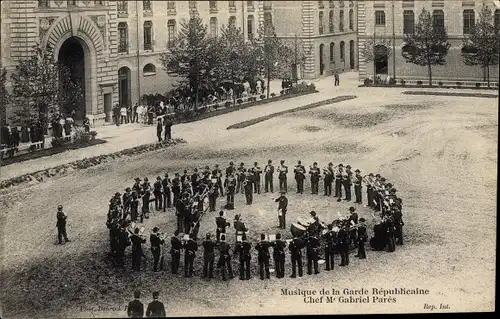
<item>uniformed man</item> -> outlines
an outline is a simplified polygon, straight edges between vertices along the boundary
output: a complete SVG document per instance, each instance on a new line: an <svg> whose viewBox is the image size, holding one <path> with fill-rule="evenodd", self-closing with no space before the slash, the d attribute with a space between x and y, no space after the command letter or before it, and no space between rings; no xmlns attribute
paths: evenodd
<svg viewBox="0 0 500 319"><path fill-rule="evenodd" d="M257 162L254 162L254 166L251 171L253 175L253 179L254 193L256 193L260 194L261 190L260 188L261 180L261 175L262 171Z"/></svg>
<svg viewBox="0 0 500 319"><path fill-rule="evenodd" d="M182 186L182 191L184 191L187 184L185 183L189 181L190 181L190 175L189 177L188 172L186 168L183 172L183 174L180 178L180 182Z"/></svg>
<svg viewBox="0 0 500 319"><path fill-rule="evenodd" d="M368 176L368 181L370 181L369 185L368 183L367 186L367 205L364 206L366 207L373 208L374 204L374 187L371 183L370 185L371 181L375 180L374 179L374 174L372 173L371 172Z"/></svg>
<svg viewBox="0 0 500 319"><path fill-rule="evenodd" d="M349 263L349 249L350 243L349 228L347 220L343 220L345 221L342 221L340 229L338 235L338 248L341 258L341 262L340 266L347 266Z"/></svg>
<svg viewBox="0 0 500 319"><path fill-rule="evenodd" d="M349 201L351 201L351 197L352 195L351 191L353 176L353 174L351 170L351 166L347 164L344 176L343 184L345 191L346 196L344 200Z"/></svg>
<svg viewBox="0 0 500 319"><path fill-rule="evenodd" d="M278 202L278 214L279 228L284 229L286 229L286 215L288 203L288 199L286 198L285 193L283 190L280 197L274 200L276 201L274 202Z"/></svg>
<svg viewBox="0 0 500 319"><path fill-rule="evenodd" d="M305 167L302 165L300 159L294 169L294 171L295 178L297 185L297 193L303 194L305 175Z"/></svg>
<svg viewBox="0 0 500 319"><path fill-rule="evenodd" d="M245 194L246 202L247 205L251 205L253 201L253 174L249 171L244 173L245 175L245 179L243 182L243 186Z"/></svg>
<svg viewBox="0 0 500 319"><path fill-rule="evenodd" d="M310 167L310 171L309 171L311 183L311 194L318 194L319 190L319 181L321 176L321 172L319 168L318 166L317 168L317 162L314 162L312 167Z"/></svg>
<svg viewBox="0 0 500 319"><path fill-rule="evenodd" d="M270 264L270 260L269 247L272 245L266 239L266 238L265 234L261 234L261 238L260 242L256 245L255 249L257 250L258 254L258 258L260 278L262 280L266 279L264 278L270 279L270 270L269 268Z"/></svg>
<svg viewBox="0 0 500 319"><path fill-rule="evenodd" d="M216 178L217 179L216 186L217 187L219 192L220 192L220 196L224 196L224 189L222 179L222 172L218 164L216 164L214 169L212 172L212 178Z"/></svg>
<svg viewBox="0 0 500 319"><path fill-rule="evenodd" d="M198 192L199 180L199 176L198 169L196 168L194 168L194 172L191 175L190 180L192 188L194 193Z"/></svg>
<svg viewBox="0 0 500 319"><path fill-rule="evenodd" d="M127 307L127 316L130 318L142 318L144 315L144 306L142 302L140 300L140 291L135 291L134 294L134 300L129 302L128 306Z"/></svg>
<svg viewBox="0 0 500 319"><path fill-rule="evenodd" d="M318 264L319 254L320 243L318 238L313 234L310 233L307 238L306 246L307 252L307 274L311 276L313 267L314 265L314 274L319 274Z"/></svg>
<svg viewBox="0 0 500 319"><path fill-rule="evenodd" d="M58 206L57 217L56 215L57 219L56 225L58 232L58 240L59 244L65 244L66 242L70 242L70 241L67 236L66 228L67 216L63 211L63 207L64 206L60 205ZM62 241L63 237L65 242L63 243Z"/></svg>
<svg viewBox="0 0 500 319"><path fill-rule="evenodd" d="M131 197L132 195L130 186L125 189L125 193L122 195L123 211L123 219L126 219L127 215L130 213L131 205Z"/></svg>
<svg viewBox="0 0 500 319"><path fill-rule="evenodd" d="M392 215L394 220L395 226L395 231L396 245L403 245L403 227L404 225L402 211L402 200L396 197Z"/></svg>
<svg viewBox="0 0 500 319"><path fill-rule="evenodd" d="M180 254L182 247L182 243L178 236L172 236L171 239L171 247L170 252L172 260L171 269L173 274L177 274L178 269L180 264ZM178 235L182 237L182 234Z"/></svg>
<svg viewBox="0 0 500 319"><path fill-rule="evenodd" d="M173 195L173 204L176 205L180 195L181 191L181 183L179 173L175 173L175 177L172 180L172 187L171 187Z"/></svg>
<svg viewBox="0 0 500 319"><path fill-rule="evenodd" d="M325 253L326 267L326 271L333 270L334 270L334 260L335 252L337 248L337 242L338 236L337 238L338 232L337 234L338 227L334 232L333 225L334 224L329 224L327 233L324 235L325 243Z"/></svg>
<svg viewBox="0 0 500 319"><path fill-rule="evenodd" d="M395 229L395 225L393 217L389 215L385 215L387 216L384 216L385 221L387 238L386 243L387 241L388 252L394 252L396 249Z"/></svg>
<svg viewBox="0 0 500 319"><path fill-rule="evenodd" d="M225 173L226 171L226 179L225 184L229 176L236 174L236 170L234 166L234 163L231 161L229 164L228 168L227 166Z"/></svg>
<svg viewBox="0 0 500 319"><path fill-rule="evenodd" d="M333 164L330 162L327 167L324 171L324 196L331 196L332 190L332 185L334 177Z"/></svg>
<svg viewBox="0 0 500 319"><path fill-rule="evenodd" d="M334 197L338 197L337 201L340 202L342 197L342 188L344 171L343 170L343 164L339 164L338 167L337 171L335 173L335 193Z"/></svg>
<svg viewBox="0 0 500 319"><path fill-rule="evenodd" d="M150 211L149 208L151 192L151 188L147 178L145 178L143 183L142 186L142 209L141 211L140 222L143 223L144 218L148 219Z"/></svg>
<svg viewBox="0 0 500 319"><path fill-rule="evenodd" d="M132 246L132 266L133 270L138 271L140 271L141 261L141 259L143 255L142 244L146 243L146 239L142 237L139 233L139 228L135 228L134 233L131 238Z"/></svg>
<svg viewBox="0 0 500 319"><path fill-rule="evenodd" d="M176 235L183 231L185 226L184 225L184 221L189 212L187 211L186 202L186 198L182 199L180 199L175 202L175 207L176 211L175 213L177 221L177 228L175 232L175 236Z"/></svg>
<svg viewBox="0 0 500 319"><path fill-rule="evenodd" d="M209 211L211 212L215 211L217 199L219 195L219 189L218 182L212 183L211 181L209 188L208 196L209 202Z"/></svg>
<svg viewBox="0 0 500 319"><path fill-rule="evenodd" d="M135 182L132 188L132 190L136 191L138 195L139 199L141 197L142 193L141 180L140 178L135 178Z"/></svg>
<svg viewBox="0 0 500 319"><path fill-rule="evenodd" d="M273 181L274 167L272 164L272 160L268 160L268 164L266 165L264 170L265 178L265 191L266 193L270 190L272 194L273 190Z"/></svg>
<svg viewBox="0 0 500 319"><path fill-rule="evenodd" d="M193 236L190 234L188 239L184 244L185 255L184 260L184 277L192 277L193 275L194 268L193 266L194 262L195 254L198 249L198 245L196 241L193 240Z"/></svg>
<svg viewBox="0 0 500 319"><path fill-rule="evenodd" d="M274 262L276 273L276 277L279 278L283 278L285 272L284 268L285 258L285 254L286 242L282 240L281 239L281 234L277 232L276 236L276 240L272 243L273 249L273 254Z"/></svg>
<svg viewBox="0 0 500 319"><path fill-rule="evenodd" d="M163 208L163 195L162 188L163 188L162 184L162 180L160 176L159 177L158 175L157 180L154 184L155 207L155 210L162 210Z"/></svg>
<svg viewBox="0 0 500 319"><path fill-rule="evenodd" d="M304 243L300 238L296 237L294 238L293 238L289 245L289 250L291 254L292 272L291 278L296 278L296 276L297 272L296 271L298 266L298 272L299 278L303 276L302 250L304 247Z"/></svg>
<svg viewBox="0 0 500 319"><path fill-rule="evenodd" d="M354 187L355 199L356 197L355 203L362 204L362 180L363 178L360 173L362 172L358 169L356 169L355 172L356 173L354 179Z"/></svg>
<svg viewBox="0 0 500 319"><path fill-rule="evenodd" d="M161 271L164 267L164 256L162 256L162 246L165 242L160 233L159 232L159 228L157 227L153 227L153 232L150 236L150 242L151 250L153 257L154 261L153 266L154 273L158 271L158 264Z"/></svg>
<svg viewBox="0 0 500 319"><path fill-rule="evenodd" d="M115 255L115 264L117 267L124 268L125 265L124 258L125 249L131 244L128 232L124 229L122 228L118 228L118 237L116 250Z"/></svg>
<svg viewBox="0 0 500 319"><path fill-rule="evenodd" d="M234 197L236 190L236 179L233 172L226 178L225 182L226 192L227 195L225 208L230 210L234 209Z"/></svg>
<svg viewBox="0 0 500 319"><path fill-rule="evenodd" d="M242 280L250 280L250 268L251 254L250 252L251 248L251 244L247 241L247 237L244 233L241 237L241 241L237 241L235 248L235 254L239 254L239 260L240 264L239 271L240 274L239 279Z"/></svg>
<svg viewBox="0 0 500 319"><path fill-rule="evenodd" d="M226 236L223 234L220 239L219 248L220 256L218 262L218 268L222 268L221 273L222 271L222 278L225 282L226 280L226 267L229 275L229 279L230 279L234 278L232 270L231 264L230 245L226 243Z"/></svg>
<svg viewBox="0 0 500 319"><path fill-rule="evenodd" d="M354 248L358 248L358 244L357 233L358 233L355 227L357 226L358 222L358 215L355 211L357 210L355 208L351 206L349 209L350 215L348 219L349 226L350 228L349 232L350 242L354 244Z"/></svg>
<svg viewBox="0 0 500 319"><path fill-rule="evenodd" d="M192 232L192 237L196 242L198 239L198 235L200 226L201 217L203 213L203 204L201 200L200 199L197 206L193 207L192 220L192 229L191 234Z"/></svg>
<svg viewBox="0 0 500 319"><path fill-rule="evenodd" d="M244 191L243 183L245 180L246 174L245 176L246 168L244 167L244 163L240 163L240 165L237 169L237 182L236 193L241 192L243 195Z"/></svg>
<svg viewBox="0 0 500 319"><path fill-rule="evenodd" d="M356 256L355 254L355 257L359 257L359 259L366 259L365 242L366 242L368 238L367 233L367 229L365 223L365 219L360 217L359 221L360 223L357 230L358 234L357 238L358 242L358 252Z"/></svg>
<svg viewBox="0 0 500 319"><path fill-rule="evenodd" d="M164 179L162 180L163 194L163 210L165 213L167 208L171 208L172 205L171 200L171 182L168 173L165 173Z"/></svg>
<svg viewBox="0 0 500 319"><path fill-rule="evenodd" d="M285 162L286 161L282 160L280 161L280 165L277 170L279 175L278 175L280 191L288 192L287 191L287 180L288 168L285 164Z"/></svg>
<svg viewBox="0 0 500 319"><path fill-rule="evenodd" d="M153 298L154 300L150 303L149 304L146 311L146 317L157 317L161 318L166 317L166 312L164 306L164 304L158 300L159 296L159 292L153 292Z"/></svg>
<svg viewBox="0 0 500 319"><path fill-rule="evenodd" d="M247 232L248 230L244 223L241 219L241 215L240 214L236 214L238 215L235 215L233 226L234 226L236 235L241 235Z"/></svg>
<svg viewBox="0 0 500 319"><path fill-rule="evenodd" d="M216 244L216 242L211 239L210 233L207 233L206 236L205 240L202 244L202 245L204 249L204 260L203 273L202 278L206 278L208 277L209 279L214 278L213 273L215 257L215 252L214 252Z"/></svg>
<svg viewBox="0 0 500 319"><path fill-rule="evenodd" d="M226 232L226 227L230 227L230 223L224 218L224 212L221 210L218 217L216 217L216 238L217 242L219 242L221 234L225 234Z"/></svg>

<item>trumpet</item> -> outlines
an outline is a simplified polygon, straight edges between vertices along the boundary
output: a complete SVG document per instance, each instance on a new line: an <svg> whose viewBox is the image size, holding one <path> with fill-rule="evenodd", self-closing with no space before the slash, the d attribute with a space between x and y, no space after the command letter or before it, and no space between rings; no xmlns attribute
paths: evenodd
<svg viewBox="0 0 500 319"><path fill-rule="evenodd" d="M271 169L270 165L266 165L265 169L265 173L269 173L271 170Z"/></svg>

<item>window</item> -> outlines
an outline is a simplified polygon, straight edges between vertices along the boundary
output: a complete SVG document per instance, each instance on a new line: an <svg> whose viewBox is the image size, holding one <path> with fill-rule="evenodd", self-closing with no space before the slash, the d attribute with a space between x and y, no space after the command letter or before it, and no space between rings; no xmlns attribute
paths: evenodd
<svg viewBox="0 0 500 319"><path fill-rule="evenodd" d="M339 31L342 32L344 31L344 10L340 10L339 13Z"/></svg>
<svg viewBox="0 0 500 319"><path fill-rule="evenodd" d="M353 9L350 9L349 12L349 28L350 30L354 30L354 13Z"/></svg>
<svg viewBox="0 0 500 319"><path fill-rule="evenodd" d="M147 74L151 74L149 75L156 73L156 68L153 64L149 63L150 64L145 65L143 69L143 73L146 75Z"/></svg>
<svg viewBox="0 0 500 319"><path fill-rule="evenodd" d="M324 5L323 1L318 1L318 6L320 9L324 8Z"/></svg>
<svg viewBox="0 0 500 319"><path fill-rule="evenodd" d="M229 1L229 7L231 8L235 8L236 7L235 2L236 1Z"/></svg>
<svg viewBox="0 0 500 319"><path fill-rule="evenodd" d="M500 32L500 9L496 9L494 15L494 24L495 30L497 33Z"/></svg>
<svg viewBox="0 0 500 319"><path fill-rule="evenodd" d="M228 20L229 25L236 26L236 17L234 16L230 16L229 18L229 22Z"/></svg>
<svg viewBox="0 0 500 319"><path fill-rule="evenodd" d="M340 57L341 61L344 61L345 59L345 43L346 42L342 41L340 43Z"/></svg>
<svg viewBox="0 0 500 319"><path fill-rule="evenodd" d="M49 7L49 0L38 0L38 6L41 7Z"/></svg>
<svg viewBox="0 0 500 319"><path fill-rule="evenodd" d="M265 12L264 15L264 28L272 28L273 24L272 15L273 14L269 12Z"/></svg>
<svg viewBox="0 0 500 319"><path fill-rule="evenodd" d="M197 10L197 5L196 1L189 1L189 9L195 10L196 8Z"/></svg>
<svg viewBox="0 0 500 319"><path fill-rule="evenodd" d="M118 1L117 4L117 8L118 12L127 13L128 11L128 5L127 1Z"/></svg>
<svg viewBox="0 0 500 319"><path fill-rule="evenodd" d="M152 4L150 0L144 0L143 3L143 11L152 11Z"/></svg>
<svg viewBox="0 0 500 319"><path fill-rule="evenodd" d="M67 1L67 6L69 7L76 6L76 1Z"/></svg>
<svg viewBox="0 0 500 319"><path fill-rule="evenodd" d="M167 10L173 10L177 9L175 7L175 1L168 1L167 4Z"/></svg>
<svg viewBox="0 0 500 319"><path fill-rule="evenodd" d="M332 43L330 43L330 62L334 62L334 53L335 45L332 41Z"/></svg>
<svg viewBox="0 0 500 319"><path fill-rule="evenodd" d="M323 18L324 15L323 12L319 12L319 34L323 34L324 31Z"/></svg>
<svg viewBox="0 0 500 319"><path fill-rule="evenodd" d="M376 12L375 10L375 25L380 26L385 26L385 13L386 12L377 10Z"/></svg>
<svg viewBox="0 0 500 319"><path fill-rule="evenodd" d="M175 34L176 22L175 20L168 20L167 25L167 45L168 47L172 47L173 46L173 42L175 38Z"/></svg>
<svg viewBox="0 0 500 319"><path fill-rule="evenodd" d="M151 21L145 21L144 24L144 50L152 50L152 28L153 26Z"/></svg>
<svg viewBox="0 0 500 319"><path fill-rule="evenodd" d="M118 52L124 53L128 52L128 30L127 23L121 21L118 25L119 39L119 43Z"/></svg>
<svg viewBox="0 0 500 319"><path fill-rule="evenodd" d="M444 28L444 12L441 10L434 10L433 13L433 27L436 28Z"/></svg>
<svg viewBox="0 0 500 319"><path fill-rule="evenodd" d="M334 7L334 0L329 0L329 7L332 8Z"/></svg>
<svg viewBox="0 0 500 319"><path fill-rule="evenodd" d="M333 19L334 15L334 11L332 10L330 10L329 13L329 32L332 33L334 32L334 23Z"/></svg>
<svg viewBox="0 0 500 319"><path fill-rule="evenodd" d="M209 8L212 9L217 9L217 1L209 1Z"/></svg>
<svg viewBox="0 0 500 319"><path fill-rule="evenodd" d="M254 2L253 4L254 1L247 1L247 7L253 7L254 6Z"/></svg>
<svg viewBox="0 0 500 319"><path fill-rule="evenodd" d="M217 18L215 17L211 17L210 20L210 33L213 37L217 37L218 26L217 23Z"/></svg>
<svg viewBox="0 0 500 319"><path fill-rule="evenodd" d="M413 34L414 32L414 19L415 21L414 12L411 10L405 10L403 13L403 33L406 34Z"/></svg>
<svg viewBox="0 0 500 319"><path fill-rule="evenodd" d="M253 39L254 21L254 17L251 15L249 15L247 19L247 25L248 39Z"/></svg>
<svg viewBox="0 0 500 319"><path fill-rule="evenodd" d="M469 34L471 30L472 26L473 28L475 24L475 14L474 10L470 9L468 9L463 11L463 33L465 34Z"/></svg>

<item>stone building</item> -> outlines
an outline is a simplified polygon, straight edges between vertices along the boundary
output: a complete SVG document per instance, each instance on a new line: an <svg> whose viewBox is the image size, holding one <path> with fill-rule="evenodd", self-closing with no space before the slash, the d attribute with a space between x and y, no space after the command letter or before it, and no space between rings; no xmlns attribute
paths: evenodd
<svg viewBox="0 0 500 319"><path fill-rule="evenodd" d="M191 12L197 11L208 27L208 32L212 34L219 32L220 28L231 21L243 30L245 37L251 36L257 32L259 21L263 21L261 1L83 1L32 0L12 0L1 2L1 64L10 73L15 67L19 60L32 55L32 47L38 42L44 46L50 45L59 61L70 66L73 72L78 73L84 84L84 105L76 117L80 119L87 115L97 126L112 120L112 107L117 104L135 104L143 94L165 93L172 88L173 79L169 77L162 67L160 58L161 54L167 52L169 43L179 30L181 21L189 18ZM4 116L9 120L13 110L9 108Z"/></svg>
<svg viewBox="0 0 500 319"><path fill-rule="evenodd" d="M358 45L360 49L359 66L359 74L360 82L374 74L387 74L400 79L417 80L424 80L428 79L427 68L407 63L401 53L404 35L414 31L414 27L423 8L430 12L435 23L443 24L447 32L451 46L446 58L446 66L432 66L433 80L483 81L483 69L479 66L468 66L464 64L461 54L463 39L469 31L471 26L479 19L479 13L483 5L488 5L495 14L495 24L499 27L500 18L499 1L489 0L442 0L364 1L359 0L358 5L358 22L359 34ZM364 59L364 49L367 42L370 49L376 48L374 58ZM490 79L498 82L498 65L490 67Z"/></svg>
<svg viewBox="0 0 500 319"><path fill-rule="evenodd" d="M303 0L301 1L264 1L264 23L272 23L275 29L277 37L288 43L289 47L297 53L299 69L298 73L302 78L311 79L331 75L335 69L339 71L356 69L358 65L357 40L357 1L343 1L339 0L321 1Z"/></svg>

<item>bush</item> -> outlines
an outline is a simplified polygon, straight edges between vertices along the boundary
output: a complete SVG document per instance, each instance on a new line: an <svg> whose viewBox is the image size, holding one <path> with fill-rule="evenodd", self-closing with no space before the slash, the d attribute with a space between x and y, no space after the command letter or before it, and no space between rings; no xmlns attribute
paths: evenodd
<svg viewBox="0 0 500 319"><path fill-rule="evenodd" d="M396 85L396 79L392 78L390 78L389 83L389 85Z"/></svg>
<svg viewBox="0 0 500 319"><path fill-rule="evenodd" d="M374 84L378 85L379 84L384 84L379 75L376 75L374 79Z"/></svg>
<svg viewBox="0 0 500 319"><path fill-rule="evenodd" d="M364 83L365 86L370 86L373 82L373 80L368 78L365 78Z"/></svg>
<svg viewBox="0 0 500 319"><path fill-rule="evenodd" d="M404 86L406 85L406 81L403 79L401 79L400 82L401 85Z"/></svg>
<svg viewBox="0 0 500 319"><path fill-rule="evenodd" d="M456 86L460 87L462 84L462 83L457 81L456 84Z"/></svg>
<svg viewBox="0 0 500 319"><path fill-rule="evenodd" d="M261 95L260 96L261 101L262 100L266 98L267 97L263 94Z"/></svg>
<svg viewBox="0 0 500 319"><path fill-rule="evenodd" d="M443 82L439 81L438 84L439 87L443 87L444 83L443 85Z"/></svg>
<svg viewBox="0 0 500 319"><path fill-rule="evenodd" d="M276 97L276 94L275 93L271 93L270 96L271 97Z"/></svg>
<svg viewBox="0 0 500 319"><path fill-rule="evenodd" d="M481 83L477 83L475 84L476 88L480 88L482 84Z"/></svg>
<svg viewBox="0 0 500 319"><path fill-rule="evenodd" d="M228 102L225 102L225 107L227 108L231 107L232 103L230 101L226 101Z"/></svg>
<svg viewBox="0 0 500 319"><path fill-rule="evenodd" d="M239 100L238 98L236 102L240 105L244 102L243 101L241 98Z"/></svg>
<svg viewBox="0 0 500 319"><path fill-rule="evenodd" d="M53 137L51 141L51 146L54 148L62 147L63 145L67 143L67 141L62 137Z"/></svg>
<svg viewBox="0 0 500 319"><path fill-rule="evenodd" d="M220 107L219 104L214 104L213 107L214 110L216 110Z"/></svg>
<svg viewBox="0 0 500 319"><path fill-rule="evenodd" d="M417 80L417 86L422 86L423 84L423 82L419 80L418 82Z"/></svg>

